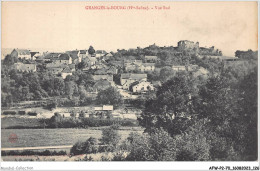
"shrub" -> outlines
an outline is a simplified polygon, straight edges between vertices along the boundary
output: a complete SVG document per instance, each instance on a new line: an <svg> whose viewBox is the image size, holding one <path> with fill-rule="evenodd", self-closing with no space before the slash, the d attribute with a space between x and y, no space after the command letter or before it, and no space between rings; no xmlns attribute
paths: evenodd
<svg viewBox="0 0 260 171"><path fill-rule="evenodd" d="M94 153L98 152L97 139L92 137L91 137L85 142L78 142L75 144L73 146L70 151L70 152L72 155L87 154Z"/></svg>
<svg viewBox="0 0 260 171"><path fill-rule="evenodd" d="M27 150L23 151L8 151L10 152L2 151L1 154L3 156L11 156L15 155L24 156L39 155L40 156L54 156L63 155L67 155L66 151L51 151L47 150L40 152L42 151L36 151Z"/></svg>
<svg viewBox="0 0 260 171"><path fill-rule="evenodd" d="M106 150L107 151L114 151L118 144L121 138L117 130L116 130L111 127L107 129L103 129L102 132L102 138L100 140L103 145L107 145Z"/></svg>
<svg viewBox="0 0 260 171"><path fill-rule="evenodd" d="M25 115L27 113L24 111L18 111L18 114L21 115Z"/></svg>
<svg viewBox="0 0 260 171"><path fill-rule="evenodd" d="M16 113L16 111L5 111L4 110L3 115L15 115Z"/></svg>
<svg viewBox="0 0 260 171"><path fill-rule="evenodd" d="M37 113L35 112L28 112L28 115L31 116L37 116Z"/></svg>
<svg viewBox="0 0 260 171"><path fill-rule="evenodd" d="M125 161L126 157L126 153L122 151L117 152L115 153L113 158L112 161Z"/></svg>
<svg viewBox="0 0 260 171"><path fill-rule="evenodd" d="M162 129L156 129L155 132L150 135L144 134L146 135L140 135L136 133L131 133L127 140L131 144L129 145L130 151L129 149L130 153L127 156L125 160L132 161L171 161L175 160L176 153L175 152L175 144L173 138L166 132Z"/></svg>

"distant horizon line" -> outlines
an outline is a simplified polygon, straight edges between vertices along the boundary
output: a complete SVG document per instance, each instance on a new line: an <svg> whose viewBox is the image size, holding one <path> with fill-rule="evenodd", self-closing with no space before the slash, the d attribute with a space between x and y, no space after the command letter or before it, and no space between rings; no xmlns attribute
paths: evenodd
<svg viewBox="0 0 260 171"><path fill-rule="evenodd" d="M1 50L0 50L3 55L2 50L3 49L10 49L26 49L31 51L32 50L41 50L41 52L63 52L75 50L88 50L90 46L93 46L94 49L97 50L103 50L109 53L110 52L117 52L118 49L121 50L125 49L126 50L133 49L137 49L138 47L143 48L150 47L148 46L155 45L159 47L177 47L179 46L167 45L169 46L163 45L165 46L160 46L155 43L152 44L148 45L147 45L143 47L139 46L135 47L121 48L117 48L116 50L108 49L104 48L95 48L93 45L90 45L86 48L72 48L68 49L58 48L40 48L38 47L30 48L10 47L1 47ZM254 51L258 51L258 49L254 49L250 48L252 49L238 49L236 50L245 51L251 50ZM211 46L198 46L201 48L209 48L213 46L213 45ZM223 56L225 56L225 54L221 49L217 48L215 48L222 52ZM235 56L235 50L232 55L230 56ZM186 41L184 40L179 40L182 41ZM191 42L195 42L194 41L191 41ZM195 41L196 42L198 42L199 41Z"/></svg>

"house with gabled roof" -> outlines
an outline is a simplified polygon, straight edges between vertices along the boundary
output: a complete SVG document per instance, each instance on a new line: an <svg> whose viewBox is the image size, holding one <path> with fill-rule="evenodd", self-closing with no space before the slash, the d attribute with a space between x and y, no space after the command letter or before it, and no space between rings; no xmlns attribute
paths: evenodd
<svg viewBox="0 0 260 171"><path fill-rule="evenodd" d="M48 63L46 66L47 71L51 72L53 74L57 75L61 73L65 66L66 65L59 65L58 67L52 63Z"/></svg>
<svg viewBox="0 0 260 171"><path fill-rule="evenodd" d="M46 53L44 56L44 61L53 61L53 60L58 58L59 57L61 53L52 52L50 53Z"/></svg>
<svg viewBox="0 0 260 171"><path fill-rule="evenodd" d="M72 59L68 54L64 53L62 54L61 54L57 57L59 58L56 58L52 59L53 63L57 65L62 64L67 64L65 65L72 64Z"/></svg>
<svg viewBox="0 0 260 171"><path fill-rule="evenodd" d="M139 70L143 72L151 72L155 70L155 63L142 63L142 65L138 67Z"/></svg>
<svg viewBox="0 0 260 171"><path fill-rule="evenodd" d="M20 49L16 48L18 49L13 49L13 50L10 55L12 58L18 58L30 60L31 59L31 55L30 50L24 49Z"/></svg>
<svg viewBox="0 0 260 171"><path fill-rule="evenodd" d="M127 73L123 73L125 74L121 74L120 80L121 86L122 84L123 89L125 89L129 90L130 85L133 83L137 81L142 81L140 80L147 81L147 74L143 74Z"/></svg>
<svg viewBox="0 0 260 171"><path fill-rule="evenodd" d="M103 56L102 57L103 62L104 61L109 60L112 56L113 58L113 54L111 53L112 52L108 53Z"/></svg>
<svg viewBox="0 0 260 171"><path fill-rule="evenodd" d="M66 51L66 52L72 59L72 63L77 64L81 62L82 61L82 57L80 55L80 50L73 50L71 51Z"/></svg>
<svg viewBox="0 0 260 171"><path fill-rule="evenodd" d="M33 51L35 52L30 51L31 56L31 60L35 60L43 55L41 54L43 53L37 52Z"/></svg>
<svg viewBox="0 0 260 171"><path fill-rule="evenodd" d="M81 58L81 60L87 57L88 53L88 50L79 50L79 58Z"/></svg>
<svg viewBox="0 0 260 171"><path fill-rule="evenodd" d="M112 83L113 83L113 75L94 75L92 76L95 81L102 80L106 80Z"/></svg>
<svg viewBox="0 0 260 171"><path fill-rule="evenodd" d="M97 62L97 58L93 57L86 56L88 57L82 59L87 63L89 67L96 64Z"/></svg>
<svg viewBox="0 0 260 171"><path fill-rule="evenodd" d="M132 83L129 88L129 90L135 93L139 93L143 92L152 91L154 90L154 86L149 82L145 81L137 81L133 83Z"/></svg>
<svg viewBox="0 0 260 171"><path fill-rule="evenodd" d="M64 80L68 75L72 75L72 72L70 68L69 67L69 66L65 67L61 72L61 76Z"/></svg>
<svg viewBox="0 0 260 171"><path fill-rule="evenodd" d="M100 75L111 74L109 75L117 74L118 73L118 69L114 66L111 66L109 67L105 65L103 67L99 69L94 72L95 75Z"/></svg>
<svg viewBox="0 0 260 171"><path fill-rule="evenodd" d="M138 69L138 65L137 65L133 63L125 63L124 65L125 71L129 72L130 71L134 71Z"/></svg>

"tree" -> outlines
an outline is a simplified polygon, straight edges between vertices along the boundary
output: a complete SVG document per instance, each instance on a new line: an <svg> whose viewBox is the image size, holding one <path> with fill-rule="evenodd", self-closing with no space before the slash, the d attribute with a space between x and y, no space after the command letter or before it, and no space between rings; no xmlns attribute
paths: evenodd
<svg viewBox="0 0 260 171"><path fill-rule="evenodd" d="M102 132L102 138L100 140L103 145L107 145L106 151L114 151L118 144L121 138L121 137L118 132L119 131L112 128L114 127L111 127L107 129L103 129Z"/></svg>
<svg viewBox="0 0 260 171"><path fill-rule="evenodd" d="M129 143L128 147L129 153L126 158L125 160L130 161L174 161L175 159L176 153L176 149L174 141L172 137L166 132L162 129L156 129L155 132L150 135L144 134L146 135L140 135L136 133L131 133L127 139L128 143Z"/></svg>
<svg viewBox="0 0 260 171"><path fill-rule="evenodd" d="M243 150L243 156L245 156L244 160L250 160L254 161L257 160L258 144L257 135L258 135L257 131L258 123L257 124L258 116L258 112L257 114L258 106L258 99L257 95L258 89L257 78L257 67L255 67L252 71L241 80L240 79L239 86L240 93L239 96L239 106L241 106L241 108L239 120L234 121L234 123L237 126L233 129L240 130L240 135L238 141L240 143Z"/></svg>
<svg viewBox="0 0 260 171"><path fill-rule="evenodd" d="M153 129L162 127L172 135L180 133L186 129L191 121L190 121L189 117L192 117L194 113L193 109L196 99L196 92L193 85L193 82L184 76L177 76L166 82L158 89L155 99L148 100L145 105L145 109L142 113L140 117L138 118L140 125L146 128L145 131L148 132L153 132Z"/></svg>
<svg viewBox="0 0 260 171"><path fill-rule="evenodd" d="M95 53L95 48L94 50L93 46L90 46L88 50L88 53L92 55Z"/></svg>
<svg viewBox="0 0 260 171"><path fill-rule="evenodd" d="M16 59L10 55L6 55L3 61L3 64L8 66L12 65L18 61L18 59Z"/></svg>
<svg viewBox="0 0 260 171"><path fill-rule="evenodd" d="M206 129L204 125L208 121L206 120L196 120L193 125L188 128L186 132L181 134L174 137L174 139L176 146L176 160L179 161L207 161L211 159L211 153L210 155L211 145L210 135L212 133Z"/></svg>
<svg viewBox="0 0 260 171"><path fill-rule="evenodd" d="M65 94L68 95L69 98L71 99L73 95L78 93L78 88L77 84L73 81L68 81L70 82L65 82Z"/></svg>
<svg viewBox="0 0 260 171"><path fill-rule="evenodd" d="M123 103L123 99L121 95L117 89L113 87L110 87L104 90L99 92L97 96L97 103L100 104L107 104L112 105L119 106Z"/></svg>
<svg viewBox="0 0 260 171"><path fill-rule="evenodd" d="M75 155L84 154L97 153L98 151L98 146L97 139L92 137L90 137L90 138L85 141L87 142L78 142L75 144L73 146L70 151L71 154Z"/></svg>
<svg viewBox="0 0 260 171"><path fill-rule="evenodd" d="M250 49L247 51L242 51L238 50L235 52L235 56L241 59L246 60L257 60L258 56L258 51L255 51L255 52Z"/></svg>
<svg viewBox="0 0 260 171"><path fill-rule="evenodd" d="M160 71L159 77L162 82L165 82L171 78L175 76L175 73L171 67L167 66L165 67L163 67Z"/></svg>
<svg viewBox="0 0 260 171"><path fill-rule="evenodd" d="M205 118L209 120L207 124L207 129L215 134L215 138L212 138L212 142L211 155L212 159L223 160L231 159L234 160L257 160L257 84L257 68L240 80L230 79L230 70L225 71L218 75L210 77L205 85L199 90L200 104L200 108L198 108L199 118ZM218 139L221 141L216 141L213 139Z"/></svg>

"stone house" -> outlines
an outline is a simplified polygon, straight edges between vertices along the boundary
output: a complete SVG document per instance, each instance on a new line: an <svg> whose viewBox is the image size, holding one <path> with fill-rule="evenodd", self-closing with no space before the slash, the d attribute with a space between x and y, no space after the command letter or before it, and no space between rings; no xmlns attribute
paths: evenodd
<svg viewBox="0 0 260 171"><path fill-rule="evenodd" d="M113 75L92 75L92 76L94 80L95 81L102 80L106 80L110 82L111 83L113 83Z"/></svg>
<svg viewBox="0 0 260 171"><path fill-rule="evenodd" d="M135 82L138 81L142 81L140 80L147 81L147 74L140 74L128 73L124 73L126 74L121 74L120 80L121 86L122 84L123 89L125 89L129 90L130 85Z"/></svg>
<svg viewBox="0 0 260 171"><path fill-rule="evenodd" d="M140 65L138 69L143 72L151 72L155 70L155 63L143 63L141 66Z"/></svg>
<svg viewBox="0 0 260 171"><path fill-rule="evenodd" d="M72 64L72 59L68 54L64 53L62 54L61 54L57 57L59 58L54 58L53 61L54 64L57 65L61 65L66 64L64 65Z"/></svg>
<svg viewBox="0 0 260 171"><path fill-rule="evenodd" d="M64 80L68 75L72 75L72 72L68 66L64 68L61 72L61 76Z"/></svg>
<svg viewBox="0 0 260 171"><path fill-rule="evenodd" d="M15 63L14 65L14 69L15 69L21 72L26 72L24 71L29 72L36 72L37 71L36 64L29 64L19 63Z"/></svg>
<svg viewBox="0 0 260 171"><path fill-rule="evenodd" d="M67 54L71 57L72 61L73 64L77 64L81 62L82 61L82 57L81 56L83 55L80 55L80 51L78 50L74 50L72 51L66 51Z"/></svg>
<svg viewBox="0 0 260 171"><path fill-rule="evenodd" d="M154 86L149 82L145 81L139 81L132 83L129 88L129 90L135 93L145 92L149 91L153 91L154 90Z"/></svg>
<svg viewBox="0 0 260 171"><path fill-rule="evenodd" d="M24 49L13 49L13 50L10 55L12 58L18 58L30 60L31 59L31 55L30 50Z"/></svg>
<svg viewBox="0 0 260 171"><path fill-rule="evenodd" d="M88 50L80 50L79 53L79 58L81 58L81 60L87 57L88 53Z"/></svg>

